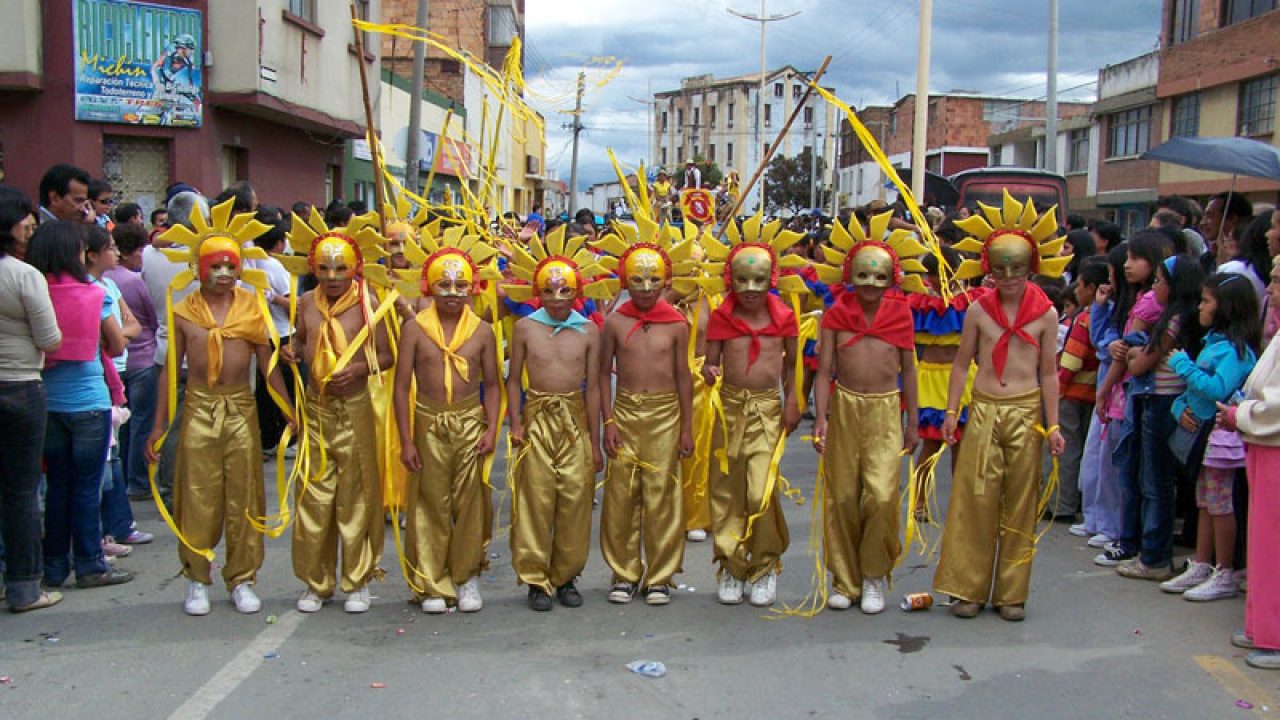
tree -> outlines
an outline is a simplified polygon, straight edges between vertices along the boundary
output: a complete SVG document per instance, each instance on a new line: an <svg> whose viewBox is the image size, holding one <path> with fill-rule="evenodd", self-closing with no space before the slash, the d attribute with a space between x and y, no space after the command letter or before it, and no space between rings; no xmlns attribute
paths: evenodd
<svg viewBox="0 0 1280 720"><path fill-rule="evenodd" d="M778 155L771 160L766 173L767 185L767 198L769 206L776 209L795 209L808 207L810 203L811 150L807 148L791 159ZM824 158L818 157L818 177L822 178L824 171Z"/></svg>

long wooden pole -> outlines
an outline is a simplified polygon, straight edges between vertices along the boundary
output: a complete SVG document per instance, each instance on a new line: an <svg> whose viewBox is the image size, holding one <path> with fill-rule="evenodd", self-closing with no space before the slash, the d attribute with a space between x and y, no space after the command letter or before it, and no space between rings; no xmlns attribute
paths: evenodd
<svg viewBox="0 0 1280 720"><path fill-rule="evenodd" d="M353 2L350 6L350 11L355 38L355 46L361 83L363 104L366 118L366 133L370 146L375 178L374 186L376 210L380 219L380 230L385 231L385 219L382 211L385 206L384 175L385 168L378 139L375 121L370 99L362 32L355 28L355 23L358 19L356 6ZM416 159L405 161L416 163Z"/></svg>
<svg viewBox="0 0 1280 720"><path fill-rule="evenodd" d="M748 192L764 173L782 138L786 136L791 126L812 94L814 85L818 84L833 58L829 54L814 74L808 87L773 141L765 153L759 166L748 181L742 188L728 217L728 222L733 222L745 199ZM722 226L716 238L722 241L728 224ZM767 205L762 197L761 202L761 209Z"/></svg>

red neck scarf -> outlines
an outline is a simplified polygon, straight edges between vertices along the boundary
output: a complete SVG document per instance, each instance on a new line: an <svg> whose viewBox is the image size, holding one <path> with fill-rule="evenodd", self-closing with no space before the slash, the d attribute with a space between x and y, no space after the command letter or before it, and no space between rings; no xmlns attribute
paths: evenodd
<svg viewBox="0 0 1280 720"><path fill-rule="evenodd" d="M710 314L706 334L707 340L720 341L729 340L741 337L751 337L751 342L748 354L748 370L759 357L761 349L759 337L799 337L798 322L792 310L777 297L771 294L766 296L766 307L771 320L767 326L759 329L752 328L742 319L734 314L737 303L735 294L730 293L721 304Z"/></svg>
<svg viewBox="0 0 1280 720"><path fill-rule="evenodd" d="M1009 322L1001 301L999 292L993 291L982 295L978 300L979 304L1003 331L992 352L992 359L995 366L997 380L1001 380L1007 359L1010 341L1015 336L1039 350L1038 340L1024 330L1025 326L1037 319L1054 306L1041 289L1033 283L1028 282L1012 326Z"/></svg>
<svg viewBox="0 0 1280 720"><path fill-rule="evenodd" d="M855 291L847 290L838 294L835 302L823 313L822 328L848 332L854 335L842 347L850 347L865 337L874 337L902 350L914 350L914 321L906 296L886 293L882 298L873 320L869 325Z"/></svg>
<svg viewBox="0 0 1280 720"><path fill-rule="evenodd" d="M633 302L629 300L615 309L617 313L637 320L624 339L624 346L628 343L635 332L651 323L686 323L687 319L664 299L659 298L657 304L648 311L642 311L635 307Z"/></svg>

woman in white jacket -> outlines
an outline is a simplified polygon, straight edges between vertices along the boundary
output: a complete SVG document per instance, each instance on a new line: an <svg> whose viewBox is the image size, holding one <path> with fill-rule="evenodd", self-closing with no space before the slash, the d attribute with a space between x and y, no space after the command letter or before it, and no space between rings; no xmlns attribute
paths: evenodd
<svg viewBox="0 0 1280 720"><path fill-rule="evenodd" d="M1245 398L1235 406L1219 405L1218 423L1225 427L1238 430L1246 444L1249 488L1248 557L1249 580L1244 629L1232 637L1233 644L1253 651L1245 659L1250 666L1265 669L1280 669L1280 555L1273 550L1280 544L1280 334L1270 342L1244 387ZM1272 270L1267 288L1271 307L1280 307L1280 265Z"/></svg>

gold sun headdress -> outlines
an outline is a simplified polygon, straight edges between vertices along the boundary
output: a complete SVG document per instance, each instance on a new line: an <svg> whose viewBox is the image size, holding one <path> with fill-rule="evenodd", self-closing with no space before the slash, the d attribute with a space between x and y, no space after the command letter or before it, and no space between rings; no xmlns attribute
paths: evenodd
<svg viewBox="0 0 1280 720"><path fill-rule="evenodd" d="M749 252L750 260L767 258L770 263L769 289L776 288L781 292L802 295L809 292L803 278L797 275L781 275L781 269L798 269L806 266L807 262L799 255L783 255L785 251L803 238L802 234L788 230L780 230L781 220L764 223L762 213L758 212L744 223L740 232L736 223L730 222L726 230L727 244L716 241L706 242L703 246L706 256L701 265L708 275L703 280L703 287L711 293L723 293L732 287L731 275L735 258Z"/></svg>
<svg viewBox="0 0 1280 720"><path fill-rule="evenodd" d="M443 274L451 271L449 266L462 262L462 267L455 267L453 271L461 270L471 281L471 295L480 292L479 281L499 281L503 276L494 263L498 252L482 235L468 233L462 225L451 226L441 232L441 222L437 220L422 227L417 238L406 243L406 256L413 265L422 268L398 271L397 287L401 294L408 297L431 294L430 288Z"/></svg>
<svg viewBox="0 0 1280 720"><path fill-rule="evenodd" d="M643 213L636 213L634 217L636 225L617 223L613 231L590 243L593 248L608 254L599 259L599 264L618 276L604 281L611 293L617 293L633 274L647 272L663 275L663 284L669 283L683 296L697 291L698 281L692 274L698 269L698 259L694 256L695 242L674 242L680 235L669 231L669 226L660 225Z"/></svg>
<svg viewBox="0 0 1280 720"><path fill-rule="evenodd" d="M323 257L341 257L356 277L363 277L373 285L388 287L389 281L386 267L376 261L388 256L383 247L385 240L378 230L378 215L372 212L353 217L346 227L329 228L318 210L313 207L309 217L305 220L296 214L292 216L292 227L287 235L288 243L294 255L275 255L292 274L299 276L315 273L317 262Z"/></svg>
<svg viewBox="0 0 1280 720"><path fill-rule="evenodd" d="M831 225L830 246L822 246L823 261L814 264L819 280L829 285L868 285L880 287L898 286L907 291L922 293L926 291L921 275L927 270L918 258L928 251L909 230L901 229L888 231L892 213L888 212L873 216L869 221L870 231L865 232L856 217L850 217L847 227L838 221Z"/></svg>
<svg viewBox="0 0 1280 720"><path fill-rule="evenodd" d="M512 253L509 266L512 275L524 283L503 283L501 287L509 298L516 302L528 302L537 292L539 283L549 276L557 274L567 275L569 281L581 296L601 300L607 299L614 294L609 288L607 280L601 277L609 272L586 245L586 238L580 236L566 237L567 225L559 225L546 236L545 241L536 235L530 239L528 251L518 244L511 244Z"/></svg>
<svg viewBox="0 0 1280 720"><path fill-rule="evenodd" d="M270 229L256 220L251 212L233 214L233 198L210 209L210 216L207 221L200 207L193 205L189 216L190 228L175 223L159 237L174 243L175 247L162 248L162 252L170 261L187 264L189 269L177 274L170 286L177 291L194 281L200 280L202 259L209 259L215 255L221 258L233 258L236 265L240 267L240 279L247 284L263 289L270 287L267 276L262 270L243 268L243 259L263 260L269 257L265 251L255 246L245 246Z"/></svg>
<svg viewBox="0 0 1280 720"><path fill-rule="evenodd" d="M1065 237L1058 237L1057 206L1052 207L1042 215L1038 215L1030 198L1024 203L1015 200L1006 189L1003 194L1002 208L996 208L979 202L981 213L956 222L956 226L969 235L952 246L957 250L981 255L981 260L965 259L956 270L955 276L962 280L977 278L992 272L994 267L1015 275L1024 264L1027 272L1049 277L1060 277L1071 260L1071 256L1058 256L1065 243Z"/></svg>
<svg viewBox="0 0 1280 720"><path fill-rule="evenodd" d="M383 203L382 218L384 222L383 233L386 239L386 249L389 254L402 250L409 256L409 248L396 246L401 245L407 246L411 244L410 240L429 220L426 206L419 206L416 211L405 194L396 194L392 202Z"/></svg>

